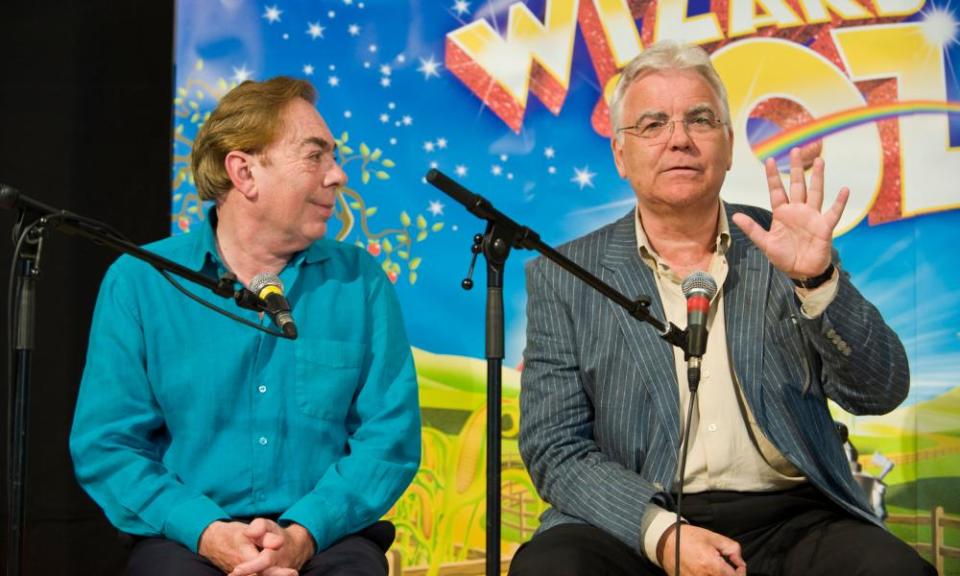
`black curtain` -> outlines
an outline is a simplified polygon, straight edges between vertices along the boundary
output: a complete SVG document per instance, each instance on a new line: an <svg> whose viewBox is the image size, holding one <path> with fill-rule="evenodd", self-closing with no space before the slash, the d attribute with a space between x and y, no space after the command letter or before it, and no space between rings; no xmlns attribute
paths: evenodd
<svg viewBox="0 0 960 576"><path fill-rule="evenodd" d="M172 0L0 1L0 181L48 204L108 222L138 244L158 239L169 234L174 9ZM102 513L76 483L68 451L68 434L86 351L87 335L100 279L117 254L84 240L52 231L44 242L37 293L36 346L33 355L30 393L24 575L79 575L118 574L126 553ZM7 278L13 247L9 239L14 218L12 213L2 212L0 222L0 267ZM6 504L7 381L3 377L2 456L4 500ZM0 336L4 350L9 345L5 328ZM7 556L5 533L0 555ZM1 316L6 327L6 305ZM6 505L1 513L6 527Z"/></svg>

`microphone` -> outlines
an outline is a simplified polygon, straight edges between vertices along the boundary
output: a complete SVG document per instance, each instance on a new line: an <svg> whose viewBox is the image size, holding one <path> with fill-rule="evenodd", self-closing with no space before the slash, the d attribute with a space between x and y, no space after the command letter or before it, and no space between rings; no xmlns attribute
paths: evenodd
<svg viewBox="0 0 960 576"><path fill-rule="evenodd" d="M283 332L284 336L290 339L297 339L297 329L290 311L291 308L283 292L284 288L282 282L276 274L270 273L260 273L251 280L250 289L266 306L266 311L270 316L276 326Z"/></svg>
<svg viewBox="0 0 960 576"><path fill-rule="evenodd" d="M708 334L707 323L711 299L716 295L718 288L715 280L708 273L701 271L695 271L684 279L681 286L682 291L687 301L687 319L685 359L688 365L688 383L691 391L695 391L699 383L701 359L705 352Z"/></svg>

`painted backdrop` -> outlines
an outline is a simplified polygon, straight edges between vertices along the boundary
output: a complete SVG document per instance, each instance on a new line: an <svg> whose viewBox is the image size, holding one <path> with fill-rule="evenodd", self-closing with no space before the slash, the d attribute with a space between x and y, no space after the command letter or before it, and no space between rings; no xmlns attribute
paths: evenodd
<svg viewBox="0 0 960 576"><path fill-rule="evenodd" d="M484 423L483 266L470 293L459 287L469 265L472 238L484 225L422 179L427 170L437 167L555 245L578 236L626 214L635 201L629 186L617 177L609 151L610 124L606 103L622 66L656 39L671 38L699 43L709 51L728 88L735 139L734 164L722 192L727 201L769 206L761 161L773 155L785 166L784 153L796 144L827 161L827 204L844 184L853 190L835 242L857 286L876 304L907 345L913 388L905 404L889 416L861 418L834 412L850 430L852 464L894 531L929 556L938 532L952 545L960 543L957 528L934 528L929 517L941 506L948 516L960 514L960 394L956 371L960 363L960 275L956 248L960 243L960 91L958 79L960 0L472 0L301 0L178 0L171 232L181 234L204 217L188 168L192 138L220 96L241 81L283 74L309 79L320 89L318 106L337 137L349 183L340 193L332 234L369 250L398 288L417 362L423 408L424 459L420 474L390 515L401 530L393 559L408 573L467 574L483 556ZM509 554L532 533L544 505L536 496L516 451L519 375L525 330L523 264L532 254L515 250L507 266L505 295L507 338L504 417L504 553ZM945 571L960 571L960 560L946 558Z"/></svg>

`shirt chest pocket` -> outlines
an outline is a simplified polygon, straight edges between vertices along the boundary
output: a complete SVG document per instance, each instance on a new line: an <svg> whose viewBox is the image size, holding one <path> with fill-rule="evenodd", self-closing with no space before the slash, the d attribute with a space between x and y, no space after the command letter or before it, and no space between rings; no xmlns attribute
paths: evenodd
<svg viewBox="0 0 960 576"><path fill-rule="evenodd" d="M364 350L362 344L351 342L311 339L301 339L297 341L295 382L296 400L299 410L306 415L326 420L340 421L344 420L359 384L363 369Z"/></svg>

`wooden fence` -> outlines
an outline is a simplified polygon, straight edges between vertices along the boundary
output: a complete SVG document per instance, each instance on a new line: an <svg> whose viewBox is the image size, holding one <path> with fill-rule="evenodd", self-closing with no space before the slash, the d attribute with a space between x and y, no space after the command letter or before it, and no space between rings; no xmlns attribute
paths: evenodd
<svg viewBox="0 0 960 576"><path fill-rule="evenodd" d="M929 517L908 515L889 515L886 520L886 524L910 525L919 526L929 524L931 531L931 542L907 542L920 553L929 558L934 564L939 574L944 576L944 558L960 559L960 547L951 546L944 544L944 529L949 528L960 528L960 516L945 514L942 506L937 506L931 512Z"/></svg>

